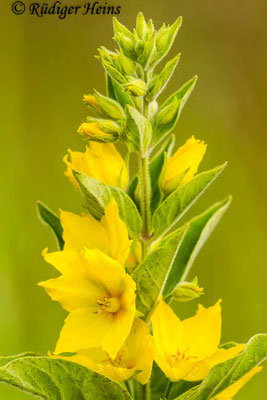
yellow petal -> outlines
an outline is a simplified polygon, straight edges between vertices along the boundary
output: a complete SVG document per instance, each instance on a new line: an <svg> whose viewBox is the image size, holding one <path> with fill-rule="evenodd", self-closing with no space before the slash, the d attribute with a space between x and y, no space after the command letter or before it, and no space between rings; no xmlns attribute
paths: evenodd
<svg viewBox="0 0 267 400"><path fill-rule="evenodd" d="M128 256L131 242L129 241L127 228L124 222L120 219L117 204L112 197L105 210L105 214L101 221L101 224L105 231L108 240L110 244L110 248L109 255L114 259L115 259L123 265L125 262Z"/></svg>
<svg viewBox="0 0 267 400"><path fill-rule="evenodd" d="M62 211L60 213L60 218L61 224L63 228L63 238L65 242L64 250L69 249L74 251L79 252L85 247L89 249L97 248L105 252L109 249L109 241L106 233L104 228L101 223L94 218L89 214L82 216L77 215L70 212Z"/></svg>
<svg viewBox="0 0 267 400"><path fill-rule="evenodd" d="M206 150L207 145L202 141L198 140L197 141L193 135L190 139L188 139L184 145L180 147L172 157L170 157L167 163L163 185L163 190L168 193L174 190L179 186L189 181L194 177L203 158Z"/></svg>
<svg viewBox="0 0 267 400"><path fill-rule="evenodd" d="M46 262L50 264L55 268L62 274L66 274L72 271L75 269L74 265L77 261L77 256L78 258L77 252L70 250L59 251L50 253L47 253L48 249L47 248L43 250L42 254Z"/></svg>
<svg viewBox="0 0 267 400"><path fill-rule="evenodd" d="M128 183L128 173L125 162L113 144L109 143L90 142L90 146L86 148L85 153L69 151L71 161L68 161L66 155L63 160L67 166L65 174L72 182L76 182L74 176L73 178L72 170L78 171L109 185L125 189Z"/></svg>
<svg viewBox="0 0 267 400"><path fill-rule="evenodd" d="M44 258L64 274L56 279L52 279L39 283L38 285L43 287L53 300L58 301L62 306L62 307L68 311L72 311L79 308L89 307L96 304L103 294L103 287L102 283L98 283L96 280L90 279L90 265L87 260L85 260L83 252L81 254L65 251L46 254ZM98 310L95 306L94 311ZM71 263L67 264L69 260ZM67 258L71 255L70 259Z"/></svg>
<svg viewBox="0 0 267 400"><path fill-rule="evenodd" d="M184 328L180 351L188 354L189 355L203 359L212 355L217 349L220 342L221 334L221 311L220 300L213 307L205 308L200 305L195 316L184 320L182 323Z"/></svg>
<svg viewBox="0 0 267 400"><path fill-rule="evenodd" d="M161 298L157 307L152 316L153 336L157 353L163 356L163 359L169 355L176 354L179 348L181 341L183 333L183 326L181 321L175 314L169 305L167 305Z"/></svg>
<svg viewBox="0 0 267 400"><path fill-rule="evenodd" d="M262 367L255 367L240 379L223 391L212 399L213 400L231 400L238 392L254 375L262 370Z"/></svg>
<svg viewBox="0 0 267 400"><path fill-rule="evenodd" d="M129 271L132 272L133 272L136 267L141 263L142 255L142 246L140 241L134 241L131 246L128 257L126 261L126 265Z"/></svg>
<svg viewBox="0 0 267 400"><path fill-rule="evenodd" d="M151 338L149 332L149 327L145 322L140 319L135 319L130 334L127 339L122 349L123 353L122 360L123 364L127 366L128 369L133 368L138 371L143 371L138 374L135 377L136 380L143 384L147 383L150 377L152 368L153 360L153 349L151 345Z"/></svg>
<svg viewBox="0 0 267 400"><path fill-rule="evenodd" d="M85 281L93 284L102 290L100 300L106 296L117 301L119 305L118 309L109 311L109 309L104 307L103 311L98 307L98 303L92 295L88 293L89 301L85 302L83 308L76 309L70 313L66 320L58 341L55 353L70 352L75 352L81 348L101 347L113 358L115 357L126 338L129 335L135 314L135 284L131 277L127 274L119 263L104 254L98 250L90 250L86 249L84 252L84 261L80 266L82 276Z"/></svg>
<svg viewBox="0 0 267 400"><path fill-rule="evenodd" d="M101 374L112 380L120 382L130 379L136 372L140 371L134 378L143 384L147 383L151 374L153 359L153 353L149 338L150 338L148 325L140 319L135 319L130 334L119 351L117 357L113 360L100 348L93 348L84 350L80 350L74 355L63 358L76 362L85 366L92 370Z"/></svg>

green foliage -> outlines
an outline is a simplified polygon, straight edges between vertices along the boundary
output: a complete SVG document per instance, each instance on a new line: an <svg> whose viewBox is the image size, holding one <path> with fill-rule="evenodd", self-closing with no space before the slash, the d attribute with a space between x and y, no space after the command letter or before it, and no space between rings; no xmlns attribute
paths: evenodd
<svg viewBox="0 0 267 400"><path fill-rule="evenodd" d="M180 54L179 54L167 63L159 75L158 75L153 83L149 89L147 96L147 100L151 101L155 100L160 94L163 91L171 77L178 63L180 58Z"/></svg>
<svg viewBox="0 0 267 400"><path fill-rule="evenodd" d="M126 134L128 145L130 150L135 151L139 151L143 154L145 154L151 139L151 124L138 110L128 105L126 107L127 117Z"/></svg>
<svg viewBox="0 0 267 400"><path fill-rule="evenodd" d="M186 232L187 226L185 226L171 234L153 251L147 256L143 262L134 272L132 276L136 283L137 287L137 298L136 302L137 310L143 313L146 319L152 312L161 294L163 293L166 280L173 266L174 260L182 240Z"/></svg>
<svg viewBox="0 0 267 400"><path fill-rule="evenodd" d="M50 210L46 205L39 201L37 203L37 212L39 217L41 221L42 222L50 228L56 237L58 244L60 250L62 250L64 245L64 241L62 237L63 231L60 221L59 217Z"/></svg>
<svg viewBox="0 0 267 400"><path fill-rule="evenodd" d="M255 367L267 358L267 334L259 334L250 339L244 351L239 355L234 358L220 364L214 367L200 385L197 386L180 396L175 400L209 400L214 399L216 395L217 395L240 379Z"/></svg>
<svg viewBox="0 0 267 400"><path fill-rule="evenodd" d="M167 279L163 293L164 297L165 296L172 292L179 282L185 280L191 268L193 263L199 252L214 229L231 203L231 197L229 197L216 203L203 213L189 221L189 225L185 235L184 236L182 242L174 260L173 267Z"/></svg>
<svg viewBox="0 0 267 400"><path fill-rule="evenodd" d="M152 142L154 146L165 139L168 134L172 132L175 127L184 106L195 86L197 79L196 75L189 81L185 84L175 93L166 100L163 105L159 108L157 113L155 117L153 128L153 138Z"/></svg>
<svg viewBox="0 0 267 400"><path fill-rule="evenodd" d="M85 205L89 212L99 220L104 214L104 210L112 197L115 199L118 205L120 216L125 222L132 237L137 238L139 237L141 230L142 223L140 215L134 203L126 193L120 189L105 184L92 178L90 178L85 174L74 172L74 175L84 196Z"/></svg>
<svg viewBox="0 0 267 400"><path fill-rule="evenodd" d="M227 165L226 164L196 175L193 179L181 186L168 196L158 208L155 212L153 217L154 239L155 239L163 235L171 229L181 218L184 214L192 205L204 192L211 183L215 180L225 167Z"/></svg>
<svg viewBox="0 0 267 400"><path fill-rule="evenodd" d="M107 379L101 375L94 373L82 366L68 361L44 357L24 357L20 357L8 363L0 368L0 381L6 383L22 390L42 399L49 400L104 400L108 399L113 400L130 400L131 398L127 391L120 385Z"/></svg>

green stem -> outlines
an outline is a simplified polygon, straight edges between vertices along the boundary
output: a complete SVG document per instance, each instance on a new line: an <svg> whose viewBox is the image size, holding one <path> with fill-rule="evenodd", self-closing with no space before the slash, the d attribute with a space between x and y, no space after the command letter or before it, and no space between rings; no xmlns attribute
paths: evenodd
<svg viewBox="0 0 267 400"><path fill-rule="evenodd" d="M149 400L151 399L150 384L151 383L146 383L148 384L142 385L142 399L145 400Z"/></svg>
<svg viewBox="0 0 267 400"><path fill-rule="evenodd" d="M140 180L141 202L141 211L143 223L142 234L144 252L143 256L145 257L147 255L148 247L149 246L148 242L150 238L151 228L151 221L150 198L150 184L149 163L149 159L148 155L140 155Z"/></svg>
<svg viewBox="0 0 267 400"><path fill-rule="evenodd" d="M166 387L165 393L164 394L164 398L168 399L172 388L172 384L174 384L170 381L169 381Z"/></svg>

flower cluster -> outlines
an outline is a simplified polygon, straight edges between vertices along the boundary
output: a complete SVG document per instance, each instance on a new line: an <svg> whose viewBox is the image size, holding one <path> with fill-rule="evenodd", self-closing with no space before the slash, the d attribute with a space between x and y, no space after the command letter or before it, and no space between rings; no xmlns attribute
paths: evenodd
<svg viewBox="0 0 267 400"><path fill-rule="evenodd" d="M24 354L1 361L0 380L18 387L42 398L74 400L82 399L167 400L230 400L249 379L261 369L258 365L267 355L267 335L256 335L247 345L233 343L221 344L221 301L207 308L199 304L195 315L182 321L176 312L183 303L197 299L204 294L204 290L198 283L197 277L190 282L187 277L199 251L231 203L231 196L219 201L198 216L179 226L180 219L224 169L225 164L203 172L197 173L208 146L201 140L191 137L175 151L174 131L182 110L196 83L195 76L160 105L158 100L178 64L180 53L160 69L158 65L169 52L182 22L180 17L171 26L163 24L159 30L139 12L135 28L132 32L114 18L114 37L118 48L113 52L101 46L98 57L105 71L107 90L105 95L95 91L84 96L84 102L91 114L78 128L78 133L87 141L84 151L69 151L63 160L66 166L65 175L82 197L84 210L81 216L61 209L59 217L41 203L38 204L39 217L55 232L59 247L57 252L42 251L44 259L58 271L59 276L39 283L53 300L60 303L67 315L54 350L44 357ZM138 169L134 170L133 159L138 159ZM124 149L123 157L118 150Z"/></svg>

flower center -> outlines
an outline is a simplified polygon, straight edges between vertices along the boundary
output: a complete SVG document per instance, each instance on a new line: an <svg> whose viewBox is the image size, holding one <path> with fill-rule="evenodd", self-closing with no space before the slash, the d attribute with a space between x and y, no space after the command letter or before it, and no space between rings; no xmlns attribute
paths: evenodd
<svg viewBox="0 0 267 400"><path fill-rule="evenodd" d="M109 298L105 296L103 300L96 301L99 307L97 312L100 313L107 312L111 313L115 313L118 312L121 307L121 305L118 299L114 297L110 298Z"/></svg>

